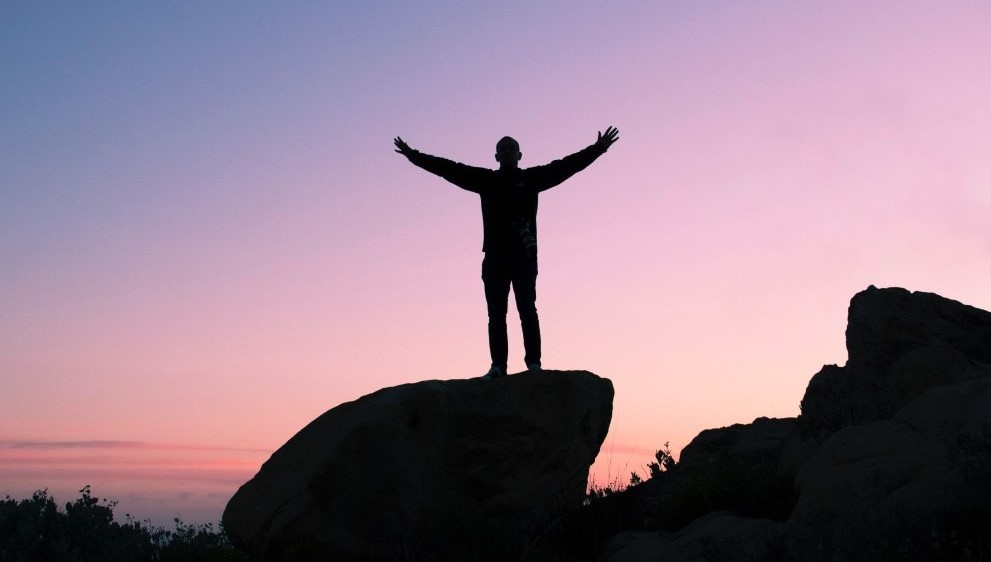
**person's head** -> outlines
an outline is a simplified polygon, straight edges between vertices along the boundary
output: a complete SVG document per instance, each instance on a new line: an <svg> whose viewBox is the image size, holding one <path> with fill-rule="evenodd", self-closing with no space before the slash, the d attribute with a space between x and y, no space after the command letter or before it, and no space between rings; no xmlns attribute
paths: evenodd
<svg viewBox="0 0 991 562"><path fill-rule="evenodd" d="M499 140L496 146L496 151L495 158L500 163L500 167L504 169L508 168L513 169L518 167L518 163L522 156L518 142L511 137L506 136Z"/></svg>

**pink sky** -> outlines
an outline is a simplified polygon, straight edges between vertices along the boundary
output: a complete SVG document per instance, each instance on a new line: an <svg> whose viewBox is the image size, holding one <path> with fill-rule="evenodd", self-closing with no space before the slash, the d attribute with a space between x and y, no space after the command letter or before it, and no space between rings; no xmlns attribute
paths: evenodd
<svg viewBox="0 0 991 562"><path fill-rule="evenodd" d="M524 166L544 163L589 145L608 124L619 126L621 140L593 166L541 197L539 303L547 369L587 369L612 379L616 388L612 428L593 472L600 482L640 470L665 440L678 452L699 430L770 416L794 416L808 380L823 364L846 362L843 334L849 298L871 284L935 292L990 310L991 69L987 3L789 3L500 4L489 7L336 4L291 8L260 5L0 7L0 147L6 155L0 178L0 493L22 498L45 486L68 502L85 483L138 518L216 521L229 497L280 444L325 410L388 385L481 375L488 366L480 266L481 224L478 199L412 166L392 151L391 139L400 134L415 148L475 165L493 165L494 143L507 133L521 141ZM523 369L520 335L511 312L510 370Z"/></svg>

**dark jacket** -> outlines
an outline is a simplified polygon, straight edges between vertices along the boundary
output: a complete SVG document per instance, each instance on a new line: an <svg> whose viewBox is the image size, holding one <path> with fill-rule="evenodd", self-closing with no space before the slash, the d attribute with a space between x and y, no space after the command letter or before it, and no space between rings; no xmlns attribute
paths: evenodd
<svg viewBox="0 0 991 562"><path fill-rule="evenodd" d="M483 252L503 253L513 251L519 244L518 220L526 220L535 242L537 231L536 218L539 192L552 188L585 168L607 150L594 144L578 152L545 165L525 169L503 170L494 170L466 165L443 158L415 151L408 157L412 163L445 179L456 186L480 195L484 229Z"/></svg>

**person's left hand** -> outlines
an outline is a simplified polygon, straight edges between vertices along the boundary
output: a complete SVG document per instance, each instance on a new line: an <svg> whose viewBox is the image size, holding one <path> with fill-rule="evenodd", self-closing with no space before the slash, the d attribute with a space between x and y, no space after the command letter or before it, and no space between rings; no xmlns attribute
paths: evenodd
<svg viewBox="0 0 991 562"><path fill-rule="evenodd" d="M605 133L601 132L598 132L598 137L596 143L600 147L608 149L610 145L618 140L618 129L612 126L606 128Z"/></svg>

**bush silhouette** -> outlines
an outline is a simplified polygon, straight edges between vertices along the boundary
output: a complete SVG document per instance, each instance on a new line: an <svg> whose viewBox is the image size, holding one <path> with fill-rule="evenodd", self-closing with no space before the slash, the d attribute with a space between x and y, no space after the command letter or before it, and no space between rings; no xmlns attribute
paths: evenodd
<svg viewBox="0 0 991 562"><path fill-rule="evenodd" d="M31 498L18 501L8 496L0 502L0 562L124 562L139 561L182 562L214 561L229 562L249 560L244 554L234 549L223 530L215 531L212 525L188 525L175 518L175 530L150 526L127 517L123 523L113 521L116 502L94 497L88 484L80 490L80 497L60 509L46 489L36 491Z"/></svg>

